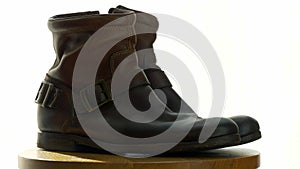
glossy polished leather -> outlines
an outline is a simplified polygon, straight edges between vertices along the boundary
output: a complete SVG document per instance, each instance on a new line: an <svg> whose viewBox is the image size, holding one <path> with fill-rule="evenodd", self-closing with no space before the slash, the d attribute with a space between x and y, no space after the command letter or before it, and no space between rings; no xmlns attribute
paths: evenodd
<svg viewBox="0 0 300 169"><path fill-rule="evenodd" d="M156 57L153 48L153 44L156 39L156 33L148 33L146 34L137 34L137 40L136 49L137 51L145 49L149 49L141 55L138 55L138 59L140 67L147 70L144 70L152 88L155 89L161 89L165 94L167 98L167 105L171 110L175 112L179 112L181 106L186 107L190 110L185 110L192 114L196 114L182 99L173 89L172 86L167 77L161 69L156 64ZM229 118L236 122L239 128L239 133L241 137L241 142L238 144L242 144L257 140L261 137L259 123L254 118L247 116L237 116ZM128 11L132 11L138 13L142 13L142 15L137 15L136 29L142 29L146 32L156 32L159 25L158 21L155 16L140 11L134 10L120 5L115 8L110 10L111 12L118 13L122 13ZM154 69L145 69L150 67L154 67Z"/></svg>
<svg viewBox="0 0 300 169"><path fill-rule="evenodd" d="M63 151L82 151L74 146L69 148L67 143L76 144L83 139L89 140L89 138L98 139L105 142L105 138L113 139L115 144L122 144L122 140L105 131L99 129L98 113L96 110L88 111L83 105L78 113L74 108L74 104L72 87L72 83L77 83L82 87L75 90L82 90L87 86L94 85L73 76L74 66L83 47L87 41L95 32L106 24L112 21L118 20L109 31L110 33L123 31L124 35L134 27L135 19L131 19L123 16L134 15L129 13L123 14L109 14L101 15L96 11L92 12L87 12L54 16L48 20L48 25L53 35L54 48L56 53L56 59L53 65L45 77L44 82L50 84L56 88L59 92L55 99L55 105L52 107L46 107L40 104L38 106L38 126L41 132L38 139L38 146L45 149ZM199 135L203 128L206 121L209 128L210 122L218 118L206 119L200 119L194 114L187 113L183 112L181 116L164 105L165 108L162 114L155 120L149 123L139 123L128 120L119 113L114 104L115 97L121 97L124 93L119 93L111 99L98 107L107 122L117 131L129 137L142 138L152 137L165 131L173 124L176 119L183 122L182 129L187 125L193 126L181 143L189 143L191 147L177 149L177 151L187 151L196 148L200 150L230 146L239 142L238 127L231 119L219 118L220 122L216 129L211 136L215 140L208 145L198 143ZM135 52L136 39L135 35L122 40L115 45L107 52L98 69L95 81L104 81L107 85L109 92L113 75L121 62L131 54ZM146 110L151 106L149 102L149 94L153 91L145 75L142 71L132 80L129 91L131 103L139 110ZM138 68L138 61L134 57L131 62L127 62L123 65L127 70ZM97 149L102 149L92 144L92 142L86 141L84 146ZM102 43L109 41L111 37L104 37L96 40ZM90 128L83 128L81 123L87 123ZM181 129L179 126L177 135L181 133ZM88 73L90 68L87 64L86 68ZM167 144L173 140L165 140ZM43 92L38 94L43 96ZM122 75L123 72L117 72ZM176 147L172 150L176 151Z"/></svg>

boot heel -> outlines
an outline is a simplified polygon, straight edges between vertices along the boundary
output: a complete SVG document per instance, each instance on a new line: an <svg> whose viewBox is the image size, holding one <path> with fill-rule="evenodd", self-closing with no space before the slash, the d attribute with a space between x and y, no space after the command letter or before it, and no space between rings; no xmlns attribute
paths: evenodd
<svg viewBox="0 0 300 169"><path fill-rule="evenodd" d="M54 133L42 132L43 133L38 133L37 147L53 151L77 151L77 149L78 149L74 140L67 135L65 134Z"/></svg>

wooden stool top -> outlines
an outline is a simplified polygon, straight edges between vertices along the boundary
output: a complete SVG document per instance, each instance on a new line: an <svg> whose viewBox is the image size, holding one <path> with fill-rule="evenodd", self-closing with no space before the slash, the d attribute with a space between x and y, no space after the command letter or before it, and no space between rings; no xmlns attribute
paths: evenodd
<svg viewBox="0 0 300 169"><path fill-rule="evenodd" d="M127 158L114 155L102 154L82 153L60 152L54 152L37 149L25 151L19 154L19 169L257 169L260 165L260 156L257 151L246 149L238 149L223 149L191 154L187 154L174 157L162 157L140 158Z"/></svg>

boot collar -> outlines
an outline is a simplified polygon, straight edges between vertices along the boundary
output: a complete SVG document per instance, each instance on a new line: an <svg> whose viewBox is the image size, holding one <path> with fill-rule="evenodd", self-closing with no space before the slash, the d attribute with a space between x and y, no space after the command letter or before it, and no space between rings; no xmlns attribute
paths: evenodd
<svg viewBox="0 0 300 169"><path fill-rule="evenodd" d="M89 12L72 13L70 14L56 15L48 19L48 25L49 29L53 32L60 32L73 30L74 31L95 31L112 21L118 19L112 26L132 26L135 22L135 17L122 17L132 14L132 12L122 13L101 14L97 11L87 11Z"/></svg>

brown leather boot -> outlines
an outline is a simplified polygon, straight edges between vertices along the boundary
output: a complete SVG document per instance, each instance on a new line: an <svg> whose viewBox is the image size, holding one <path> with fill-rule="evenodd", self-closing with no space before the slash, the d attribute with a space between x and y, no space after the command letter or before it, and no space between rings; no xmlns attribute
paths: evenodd
<svg viewBox="0 0 300 169"><path fill-rule="evenodd" d="M145 49L149 49L142 55L138 55L139 66L144 70L152 88L155 89L161 89L165 94L167 98L167 105L171 110L175 112L179 112L180 106L187 108L186 112L190 112L192 114L196 114L182 99L172 88L172 84L170 82L168 78L163 71L156 64L156 58L155 54L153 50L153 44L156 39L156 33L151 34L150 33L146 34L137 34L137 42L136 49L137 51ZM239 116L229 117L239 126L239 133L241 137L241 141L239 144L249 143L258 139L261 138L261 134L259 124L254 118L247 116ZM155 16L140 11L134 10L120 5L115 8L111 8L110 12L115 13L121 13L131 11L138 13L142 13L144 15L137 15L137 20L136 29L145 29L144 32L150 32L157 31L159 24ZM155 69L145 69L150 67L155 67Z"/></svg>
<svg viewBox="0 0 300 169"><path fill-rule="evenodd" d="M142 70L134 76L127 91L111 91L113 75L118 74L120 78L116 88L122 85L126 73L138 69L138 63L135 54L136 36L125 36L131 34L136 20L135 14L105 14L101 15L96 11L53 16L49 19L48 25L53 34L54 47L56 54L56 59L42 83L36 98L38 105L38 126L40 130L38 137L38 147L56 151L84 151L99 152L103 149L120 155L139 154L158 155L157 150L171 145L169 152L180 152L204 150L230 146L239 142L238 127L232 120L221 118L199 119L193 114L174 112L165 106L155 94ZM87 51L93 54L115 38L124 39L117 43L105 53L101 53L104 57L98 67L94 69L88 64L81 66L85 73L81 76L75 76L75 68L80 60L87 63L92 63L87 55L82 59L82 54L86 52L83 48L88 44L92 44L93 50ZM153 106L164 106L162 113L154 120L147 123L133 121L123 116L117 108L118 103L125 109L131 106L141 112L146 111ZM215 120L221 120L212 135L203 143L198 142L199 135L204 126L213 128ZM110 36L97 37L91 36L102 27ZM132 105L115 101L124 96L128 92ZM170 136L159 139L152 139L156 136L169 130L173 131ZM85 81L85 76L95 73L94 81ZM151 105L149 101L149 95L153 96L156 105ZM104 25L114 22L109 27ZM93 103L93 95L96 100ZM100 120L100 114L104 119ZM190 126L191 130L185 130ZM94 42L99 45L93 46ZM110 124L105 127L104 123ZM117 66L122 67L120 71ZM157 112L147 112L151 114ZM174 125L175 121L179 123Z"/></svg>

